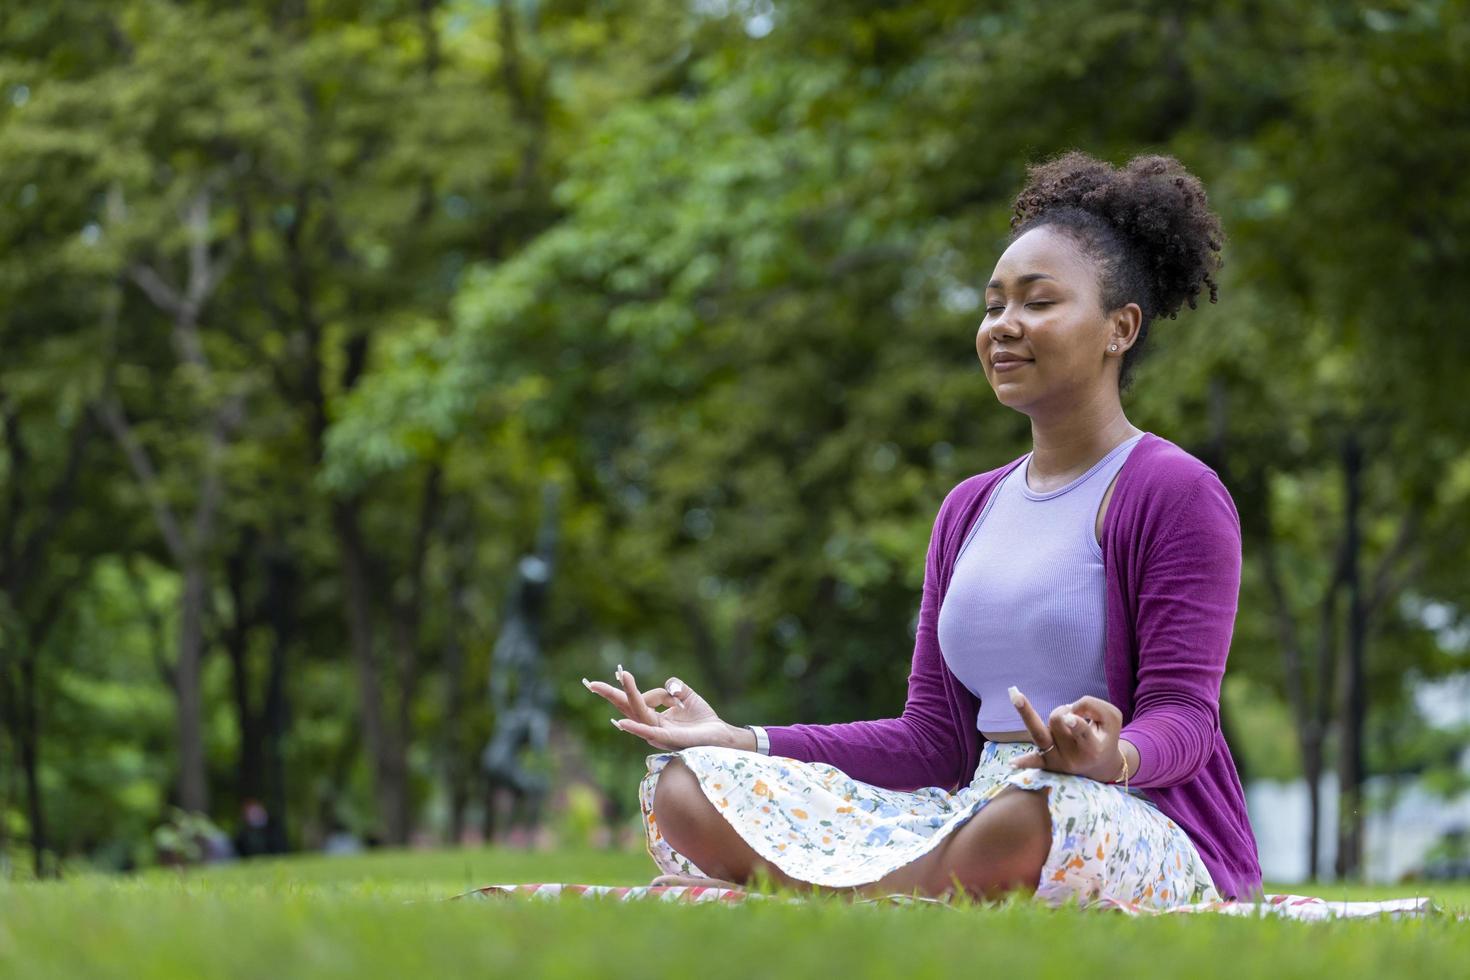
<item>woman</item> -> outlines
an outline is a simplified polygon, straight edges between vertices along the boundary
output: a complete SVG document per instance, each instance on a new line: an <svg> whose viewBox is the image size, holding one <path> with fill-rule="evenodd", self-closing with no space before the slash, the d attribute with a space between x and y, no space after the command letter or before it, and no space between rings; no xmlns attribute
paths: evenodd
<svg viewBox="0 0 1470 980"><path fill-rule="evenodd" d="M1242 549L1237 511L1215 472L1172 442L1130 424L1120 404L1153 319L1174 315L1206 288L1213 303L1222 233L1200 183L1171 157L1138 157L1119 170L1078 152L1035 167L1015 203L1011 239L988 284L975 348L997 399L1032 419L1033 451L955 486L939 509L929 548L907 703L899 718L826 725L731 726L676 677L645 693L620 666L616 685L583 681L627 716L613 723L658 748L639 789L650 853L663 872L653 883L744 883L759 875L792 888L992 898L1017 890L1053 904L1112 898L1148 907L1260 896L1262 874L1239 779L1219 724L1219 697L1238 601Z"/></svg>

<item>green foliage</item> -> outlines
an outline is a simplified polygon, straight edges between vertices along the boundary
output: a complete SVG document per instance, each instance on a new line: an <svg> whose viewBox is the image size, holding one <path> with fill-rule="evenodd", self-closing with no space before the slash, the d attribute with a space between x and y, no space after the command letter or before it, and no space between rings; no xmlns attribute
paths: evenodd
<svg viewBox="0 0 1470 980"><path fill-rule="evenodd" d="M1372 771L1433 771L1464 733L1422 731L1405 691L1415 681L1467 669L1449 628L1426 626L1425 601L1464 619L1470 459L1463 442L1464 331L1446 328L1466 302L1463 262L1470 202L1460 177L1470 132L1465 2L1444 0L1381 7L1057 3L760 5L653 2L528 7L464 2L294 5L134 1L33 5L0 13L0 407L6 420L0 475L12 547L0 548L5 630L0 679L16 699L31 663L43 719L38 774L54 850L115 867L144 861L177 777L174 683L185 576L157 512L194 513L218 474L218 520L191 540L208 575L202 730L215 821L230 831L264 776L246 749L267 741L287 776L283 812L292 846L312 846L333 826L381 831L385 760L367 735L366 705L380 698L387 742L398 736L410 810L439 815L456 794L478 799L473 767L492 727L481 698L514 564L532 546L545 482L564 489L545 640L557 710L619 817L630 815L644 747L616 738L575 680L628 664L649 687L681 675L732 721L836 721L898 713L929 530L945 491L1029 447L1026 418L995 404L973 355L979 291L1004 243L1009 205L1029 162L1074 145L1119 162L1138 152L1173 152L1204 179L1229 232L1220 304L1158 324L1127 407L1132 422L1195 451L1225 477L1243 519L1246 565L1226 702L1250 774L1286 778L1301 764L1281 647L1284 620L1312 652L1342 530L1341 439L1354 432L1364 443L1363 577L1374 604L1368 653ZM0 711L0 851L31 833L19 710ZM197 312L198 359L140 270L181 291L206 266L218 275ZM96 412L115 396L154 472L145 479ZM351 530L363 545L367 642L351 643ZM240 418L224 439L210 421L237 399ZM1278 591L1260 563L1268 540L1281 561ZM283 713L268 709L273 671L283 674ZM588 812L574 812L565 833L586 836ZM33 538L46 561L17 561Z"/></svg>

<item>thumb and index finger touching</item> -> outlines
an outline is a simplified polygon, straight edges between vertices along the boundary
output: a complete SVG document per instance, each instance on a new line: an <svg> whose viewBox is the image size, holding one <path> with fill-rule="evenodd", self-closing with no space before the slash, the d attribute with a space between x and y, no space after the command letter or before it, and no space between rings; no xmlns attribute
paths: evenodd
<svg viewBox="0 0 1470 980"><path fill-rule="evenodd" d="M655 716L651 709L658 707L676 707L683 703L690 693L690 689L676 677L670 677L664 686L640 692L631 672L618 665L616 685L582 678L583 686L611 703L626 715L644 720L650 720Z"/></svg>
<svg viewBox="0 0 1470 980"><path fill-rule="evenodd" d="M1100 698L1090 695L1085 695L1072 703L1071 710L1078 715L1093 722L1100 730L1121 727L1122 719L1121 711L1114 705Z"/></svg>
<svg viewBox="0 0 1470 980"><path fill-rule="evenodd" d="M619 664L616 673L618 686L582 678L584 686L603 697L623 712L626 717L622 719L611 719L611 723L620 730L633 734L650 741L661 739L665 734L655 708L662 707L671 709L680 706L690 693L689 688L676 677L670 677L664 686L640 692L632 673Z"/></svg>

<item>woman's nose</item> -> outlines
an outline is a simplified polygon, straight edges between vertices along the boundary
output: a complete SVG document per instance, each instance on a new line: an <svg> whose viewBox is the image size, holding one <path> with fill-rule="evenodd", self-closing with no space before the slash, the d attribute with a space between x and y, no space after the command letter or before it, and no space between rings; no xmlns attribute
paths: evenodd
<svg viewBox="0 0 1470 980"><path fill-rule="evenodd" d="M982 348L990 344L999 343L1003 340L1013 339L1016 335L1013 326L1006 313L1002 311L985 323L982 327L979 334L979 343Z"/></svg>

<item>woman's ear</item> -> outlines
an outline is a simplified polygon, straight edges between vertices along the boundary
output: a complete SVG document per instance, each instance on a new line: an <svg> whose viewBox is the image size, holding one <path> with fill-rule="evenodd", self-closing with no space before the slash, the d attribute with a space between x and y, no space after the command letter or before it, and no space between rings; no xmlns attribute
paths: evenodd
<svg viewBox="0 0 1470 980"><path fill-rule="evenodd" d="M1108 344L1117 344L1119 353L1124 352L1136 342L1143 318L1141 307L1136 303L1128 303L1114 311L1110 319L1113 335Z"/></svg>

